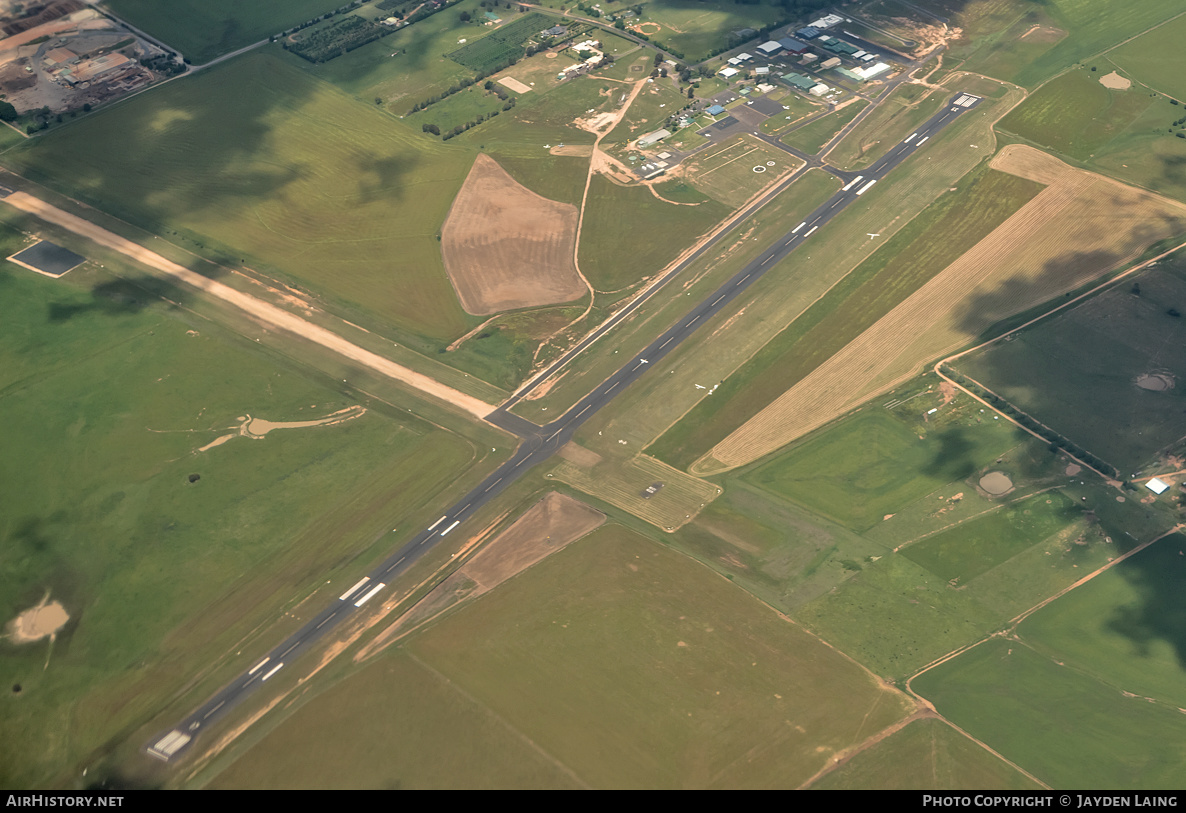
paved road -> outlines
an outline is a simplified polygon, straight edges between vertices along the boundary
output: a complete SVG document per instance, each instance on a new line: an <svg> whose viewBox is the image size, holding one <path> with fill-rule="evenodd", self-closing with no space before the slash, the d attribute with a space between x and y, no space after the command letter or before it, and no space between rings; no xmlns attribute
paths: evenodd
<svg viewBox="0 0 1186 813"><path fill-rule="evenodd" d="M515 454L428 527L395 552L303 626L166 733L154 738L145 751L166 762L182 754L204 728L212 725L365 604L381 594L385 587L530 469L544 461L571 438L578 428L731 302L814 234L954 119L979 104L980 98L958 93L949 104L867 170L852 177L840 191L777 240L757 258L693 308L643 350L551 424L541 427L507 411L517 400L513 398L489 416L488 420L523 439ZM555 364L556 369L575 353L575 349ZM613 320L602 327L602 335L616 324Z"/></svg>

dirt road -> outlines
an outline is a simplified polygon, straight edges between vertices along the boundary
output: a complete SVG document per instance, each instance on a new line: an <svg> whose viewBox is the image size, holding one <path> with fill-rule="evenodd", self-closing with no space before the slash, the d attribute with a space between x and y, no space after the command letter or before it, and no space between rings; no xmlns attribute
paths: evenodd
<svg viewBox="0 0 1186 813"><path fill-rule="evenodd" d="M123 254L138 262L238 308L264 324L316 343L383 375L448 403L472 415L484 417L494 410L493 406L362 348L323 328L221 283L211 280L90 222L52 206L24 192L15 192L3 200L10 205Z"/></svg>

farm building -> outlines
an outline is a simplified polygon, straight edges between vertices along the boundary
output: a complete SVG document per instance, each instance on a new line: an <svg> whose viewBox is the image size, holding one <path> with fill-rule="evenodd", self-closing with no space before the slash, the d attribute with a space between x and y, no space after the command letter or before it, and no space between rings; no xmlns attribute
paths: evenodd
<svg viewBox="0 0 1186 813"><path fill-rule="evenodd" d="M779 41L772 40L757 46L757 50L766 56L770 56L779 52L783 47Z"/></svg>
<svg viewBox="0 0 1186 813"><path fill-rule="evenodd" d="M639 148L644 148L663 140L671 135L670 131L664 128L654 132L650 133L639 138L637 144Z"/></svg>

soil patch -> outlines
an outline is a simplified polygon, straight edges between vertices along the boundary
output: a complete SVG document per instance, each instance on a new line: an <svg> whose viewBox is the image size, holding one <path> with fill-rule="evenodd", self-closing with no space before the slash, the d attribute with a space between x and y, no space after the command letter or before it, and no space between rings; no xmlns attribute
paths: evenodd
<svg viewBox="0 0 1186 813"><path fill-rule="evenodd" d="M520 94L530 92L533 88L516 79L511 77L504 77L496 81L500 84Z"/></svg>
<svg viewBox="0 0 1186 813"><path fill-rule="evenodd" d="M588 157L592 155L593 151L593 145L558 145L550 148L549 152L553 155L581 157Z"/></svg>
<svg viewBox="0 0 1186 813"><path fill-rule="evenodd" d="M67 622L69 618L62 605L56 601L50 602L48 593L38 605L23 612L9 623L7 631L10 638L16 643L27 643L36 641L46 637L53 637Z"/></svg>
<svg viewBox="0 0 1186 813"><path fill-rule="evenodd" d="M1118 90L1126 90L1130 88L1132 84L1130 80L1120 75L1115 71L1099 78L1099 82L1107 88Z"/></svg>
<svg viewBox="0 0 1186 813"><path fill-rule="evenodd" d="M1013 484L1009 477L1002 472L995 471L985 474L979 481L979 485L982 490L992 496L1000 496L1007 493L1013 489Z"/></svg>
<svg viewBox="0 0 1186 813"><path fill-rule="evenodd" d="M1146 373L1137 378L1135 382L1136 386L1144 390L1161 392L1171 389L1174 385L1174 380L1173 376L1163 373Z"/></svg>
<svg viewBox="0 0 1186 813"><path fill-rule="evenodd" d="M557 450L557 454L562 458L583 467L589 468L596 465L602 461L602 456L574 442L569 442Z"/></svg>
<svg viewBox="0 0 1186 813"><path fill-rule="evenodd" d="M487 315L507 310L556 304L578 299L587 291L574 263L577 217L576 207L547 199L523 187L490 157L480 153L453 205L442 230L442 253L446 270L464 309L473 315Z"/></svg>

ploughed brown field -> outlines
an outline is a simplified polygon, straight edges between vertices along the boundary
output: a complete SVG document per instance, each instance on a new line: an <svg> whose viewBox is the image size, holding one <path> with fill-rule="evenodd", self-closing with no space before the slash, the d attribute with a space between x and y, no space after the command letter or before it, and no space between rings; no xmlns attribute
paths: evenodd
<svg viewBox="0 0 1186 813"><path fill-rule="evenodd" d="M522 186L491 158L480 153L453 204L442 231L442 255L447 272L464 309L472 315L487 315L509 310L557 304L580 298L588 290L574 263L578 215L576 207L544 198Z"/></svg>

